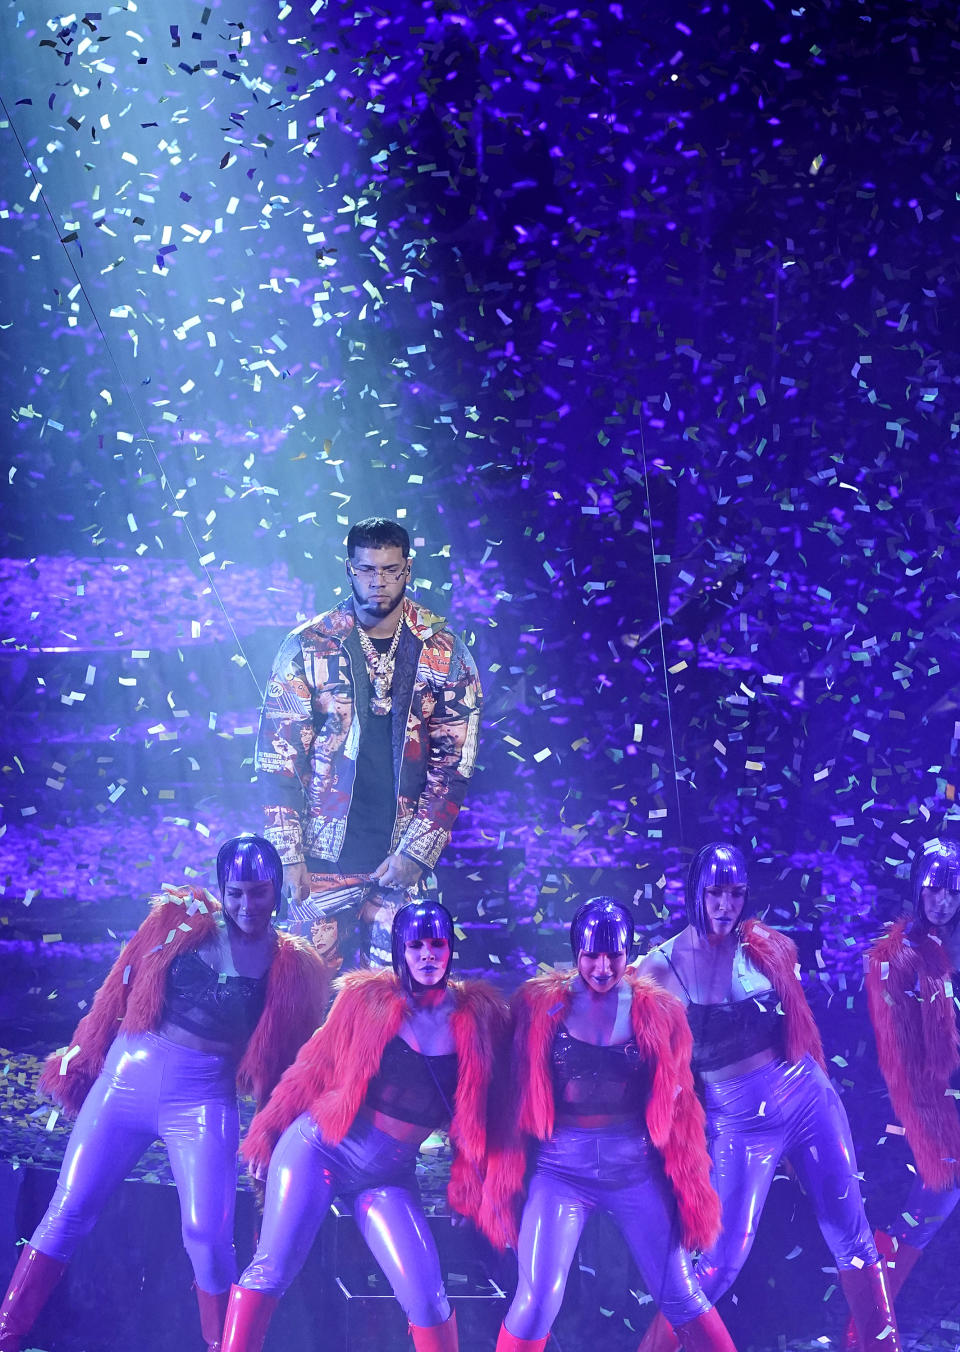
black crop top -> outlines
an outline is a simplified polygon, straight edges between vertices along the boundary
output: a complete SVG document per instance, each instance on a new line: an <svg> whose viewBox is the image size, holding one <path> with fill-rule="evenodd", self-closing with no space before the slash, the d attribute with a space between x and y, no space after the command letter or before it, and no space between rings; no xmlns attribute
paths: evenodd
<svg viewBox="0 0 960 1352"><path fill-rule="evenodd" d="M385 1046L378 1072L369 1083L365 1100L366 1106L402 1121L427 1128L436 1128L448 1122L452 1116L458 1076L458 1059L456 1053L430 1056L418 1052L399 1036L395 1036Z"/></svg>
<svg viewBox="0 0 960 1352"><path fill-rule="evenodd" d="M757 992L739 1000L710 1004L699 1004L691 1000L689 991L667 949L661 949L662 953L687 997L686 1013L694 1044L690 1063L694 1073L718 1070L763 1051L771 1050L778 1055L783 1056L784 1017L777 994L773 989Z"/></svg>
<svg viewBox="0 0 960 1352"><path fill-rule="evenodd" d="M574 1038L562 1024L554 1036L551 1055L551 1068L556 1112L565 1117L585 1117L640 1113L645 1109L649 1091L649 1070L633 1039L626 1043L608 1046L593 1044Z"/></svg>
<svg viewBox="0 0 960 1352"><path fill-rule="evenodd" d="M767 990L737 1001L714 1004L688 1004L686 1012L694 1043L691 1064L695 1073L718 1070L762 1051L773 1050L778 1056L783 1054L784 1019L775 990Z"/></svg>
<svg viewBox="0 0 960 1352"><path fill-rule="evenodd" d="M169 967L166 982L164 1020L197 1036L213 1042L232 1044L240 1050L250 1038L263 1012L266 998L267 975L257 978L223 975L211 967L194 951L175 956Z"/></svg>

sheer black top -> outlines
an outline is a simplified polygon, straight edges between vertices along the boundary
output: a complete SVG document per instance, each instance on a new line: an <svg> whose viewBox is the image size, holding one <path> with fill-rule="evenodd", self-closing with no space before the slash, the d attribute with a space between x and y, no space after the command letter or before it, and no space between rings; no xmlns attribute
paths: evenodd
<svg viewBox="0 0 960 1352"><path fill-rule="evenodd" d="M770 989L733 1001L709 1004L698 1004L692 1000L688 989L668 952L661 950L688 999L686 1013L694 1044L691 1063L694 1073L717 1070L763 1051L771 1050L778 1056L783 1055L784 1016L776 992Z"/></svg>
<svg viewBox="0 0 960 1352"><path fill-rule="evenodd" d="M777 1055L783 1055L784 1018L776 991L770 990L735 1001L704 1005L689 1003L686 1012L694 1043L691 1063L694 1073L717 1070L762 1051L771 1050Z"/></svg>
<svg viewBox="0 0 960 1352"><path fill-rule="evenodd" d="M164 1020L197 1036L215 1042L231 1044L241 1051L252 1034L263 1012L266 998L267 976L256 978L224 975L213 969L195 952L186 952L174 958L168 970L166 983Z"/></svg>
<svg viewBox="0 0 960 1352"><path fill-rule="evenodd" d="M650 1087L649 1068L639 1052L634 1038L623 1044L607 1046L593 1044L574 1038L562 1024L556 1032L552 1046L551 1063L555 1108L560 1116L570 1118L644 1113Z"/></svg>
<svg viewBox="0 0 960 1352"><path fill-rule="evenodd" d="M418 1052L397 1035L385 1046L378 1072L369 1083L365 1100L366 1106L402 1121L428 1128L436 1128L452 1118L458 1075L458 1059L456 1053L430 1056Z"/></svg>

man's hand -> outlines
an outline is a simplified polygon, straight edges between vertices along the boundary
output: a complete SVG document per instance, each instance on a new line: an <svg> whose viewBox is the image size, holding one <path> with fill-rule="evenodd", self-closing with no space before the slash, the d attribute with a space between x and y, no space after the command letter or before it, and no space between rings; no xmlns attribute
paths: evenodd
<svg viewBox="0 0 960 1352"><path fill-rule="evenodd" d="M291 889L290 894L292 900L297 901L302 900L310 894L310 873L304 861L299 861L295 863L284 865L283 872L284 886Z"/></svg>
<svg viewBox="0 0 960 1352"><path fill-rule="evenodd" d="M370 875L372 881L376 881L381 888L391 888L409 890L416 886L423 874L423 866L407 856L397 853L390 854Z"/></svg>

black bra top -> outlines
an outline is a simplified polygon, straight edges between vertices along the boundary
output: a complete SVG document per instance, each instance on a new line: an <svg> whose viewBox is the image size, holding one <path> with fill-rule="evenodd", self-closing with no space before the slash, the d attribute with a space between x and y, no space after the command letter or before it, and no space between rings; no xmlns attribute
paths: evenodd
<svg viewBox="0 0 960 1352"><path fill-rule="evenodd" d="M458 1078L458 1058L456 1053L430 1056L418 1052L399 1036L395 1036L384 1048L378 1072L369 1083L364 1104L369 1108L382 1112L398 1120L427 1128L437 1128L452 1118Z"/></svg>
<svg viewBox="0 0 960 1352"><path fill-rule="evenodd" d="M166 983L164 1020L206 1040L232 1045L241 1051L250 1038L263 1012L266 999L267 976L256 978L223 975L212 968L194 951L176 956L169 966Z"/></svg>
<svg viewBox="0 0 960 1352"><path fill-rule="evenodd" d="M738 1000L711 1004L699 1004L690 1000L689 992L669 954L663 953L689 1001L686 1013L694 1044L691 1062L693 1072L715 1071L763 1051L771 1050L778 1055L783 1055L784 1016L776 990L770 989Z"/></svg>
<svg viewBox="0 0 960 1352"><path fill-rule="evenodd" d="M771 989L734 1002L701 1005L692 1003L688 1005L686 1012L694 1043L691 1064L694 1072L714 1071L768 1049L782 1056L784 1018L777 993Z"/></svg>
<svg viewBox="0 0 960 1352"><path fill-rule="evenodd" d="M585 1117L639 1113L644 1111L649 1093L649 1069L633 1038L625 1044L606 1046L577 1040L562 1023L554 1036L551 1054L551 1068L556 1112L565 1117Z"/></svg>

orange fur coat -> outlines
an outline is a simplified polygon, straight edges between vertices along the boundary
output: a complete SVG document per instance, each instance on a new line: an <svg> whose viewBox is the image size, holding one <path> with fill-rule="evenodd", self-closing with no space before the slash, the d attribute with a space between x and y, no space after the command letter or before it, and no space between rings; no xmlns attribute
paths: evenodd
<svg viewBox="0 0 960 1352"><path fill-rule="evenodd" d="M825 1070L825 1064L820 1034L804 994L798 973L796 944L785 934L751 917L741 926L741 945L752 963L771 983L778 997L785 1018L784 1053L786 1061L794 1064L808 1054Z"/></svg>
<svg viewBox="0 0 960 1352"><path fill-rule="evenodd" d="M650 980L629 972L625 978L632 988L632 1025L637 1047L651 1069L651 1088L645 1111L645 1127L660 1156L677 1200L684 1244L690 1248L705 1248L716 1238L720 1227L720 1204L710 1181L710 1162L704 1138L704 1113L694 1091L690 1060L692 1041L681 1001ZM503 1075L504 1092L498 1095L497 1123L484 1192L481 1229L500 1247L516 1244L530 1145L550 1138L554 1128L554 1102L550 1060L554 1035L571 1004L571 988L576 972L553 972L528 980L513 997L514 1031L509 1075Z"/></svg>
<svg viewBox="0 0 960 1352"><path fill-rule="evenodd" d="M108 1050L119 1032L138 1033L156 1029L162 1020L167 972L175 956L197 949L215 932L220 906L211 894L199 888L183 887L153 899L149 914L121 953L94 998L91 1009L78 1024L70 1044L49 1057L39 1079L39 1088L72 1116L77 1113L102 1068ZM269 970L265 1008L237 1068L237 1089L264 1101L322 1016L329 981L317 954L303 942L279 934L277 951Z"/></svg>
<svg viewBox="0 0 960 1352"><path fill-rule="evenodd" d="M344 1138L363 1104L368 1085L377 1072L387 1043L398 1034L407 1010L405 992L393 972L356 971L338 979L339 992L328 1017L301 1050L294 1064L287 1070L266 1106L257 1113L240 1150L253 1167L264 1168L280 1135L302 1112L310 1112L327 1142L334 1146ZM487 1153L487 1098L495 1063L497 1044L503 1040L507 1019L506 1004L484 981L450 981L448 987L455 1003L450 1022L459 1066L450 1139L455 1152L447 1194L454 1209L477 1222Z"/></svg>
<svg viewBox="0 0 960 1352"><path fill-rule="evenodd" d="M915 931L909 934L906 920L901 920L873 945L868 956L866 987L881 1068L894 1110L902 1125L924 1184L938 1192L960 1185L960 1118L956 1101L951 1092L951 1077L960 1067L960 1048L952 987L952 964L946 946L933 935Z"/></svg>

